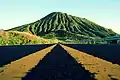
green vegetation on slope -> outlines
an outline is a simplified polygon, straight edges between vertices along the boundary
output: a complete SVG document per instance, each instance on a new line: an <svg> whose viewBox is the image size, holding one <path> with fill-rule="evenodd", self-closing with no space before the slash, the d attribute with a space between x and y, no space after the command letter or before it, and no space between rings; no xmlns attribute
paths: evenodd
<svg viewBox="0 0 120 80"><path fill-rule="evenodd" d="M58 43L58 40L52 39L54 40L50 39L46 39L38 37L28 33L20 32L11 31L7 32L5 31L1 31L3 32L0 32L2 35L0 35L0 45L18 45L31 44L48 44L52 43L50 44L54 43ZM8 34L3 36L4 33Z"/></svg>
<svg viewBox="0 0 120 80"><path fill-rule="evenodd" d="M52 12L54 13L51 13L39 20L35 22L28 24L27 24L13 28L7 31L14 31L27 32L32 34L35 35L48 39L55 39L59 40L63 43L87 43L85 44L92 43L106 43L106 41L103 41L102 38L107 37L115 36L118 35L118 34L114 32L110 29L105 28L95 23L84 18L82 18L66 14L67 13L56 12Z"/></svg>
<svg viewBox="0 0 120 80"><path fill-rule="evenodd" d="M86 36L95 37L102 37L113 36L117 34L110 29L107 29L88 20L84 18L74 17L76 16L67 15L66 13L54 12L53 13L49 14L41 19L35 22L29 24L23 25L9 30L15 30L23 32L23 31L28 32L34 34L36 34L38 36L43 36L50 33L52 32L50 31L55 32L57 30L61 30L68 31L70 33L78 34Z"/></svg>

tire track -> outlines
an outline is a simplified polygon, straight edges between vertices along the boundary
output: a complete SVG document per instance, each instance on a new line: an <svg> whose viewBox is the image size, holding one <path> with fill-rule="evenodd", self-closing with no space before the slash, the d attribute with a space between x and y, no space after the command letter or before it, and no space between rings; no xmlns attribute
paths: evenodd
<svg viewBox="0 0 120 80"><path fill-rule="evenodd" d="M0 46L0 67L2 67L4 65L8 64L13 61L17 60L21 58L29 55L36 52L48 47L54 45L52 44L46 44L48 45L44 44L38 44L36 45L20 45L6 46Z"/></svg>
<svg viewBox="0 0 120 80"><path fill-rule="evenodd" d="M112 63L99 58L93 56L83 52L77 50L63 45L61 45L69 54L75 58L78 63L82 64L83 67L91 73L92 73L97 80L120 80L120 65L116 64L112 64Z"/></svg>
<svg viewBox="0 0 120 80"><path fill-rule="evenodd" d="M22 58L12 62L11 63L4 66L0 68L0 80L21 80L21 78L25 76L27 71L28 73L30 70L31 69L36 66L39 62L41 60L42 60L45 55L52 50L52 49L55 45L52 46L47 48L46 48L37 52L33 54L31 54Z"/></svg>
<svg viewBox="0 0 120 80"><path fill-rule="evenodd" d="M90 75L90 73L84 69L81 65L77 63L75 59L68 54L67 51L66 51L59 45L58 45L53 49L52 50L52 51L43 58L42 61L40 61L38 65L29 72L22 80L94 80Z"/></svg>
<svg viewBox="0 0 120 80"><path fill-rule="evenodd" d="M102 59L106 60L115 64L119 64L120 66L120 52L119 54L120 50L120 45L119 44L115 45L117 44L64 44L67 46L78 50L86 53L92 55L96 57L98 57Z"/></svg>

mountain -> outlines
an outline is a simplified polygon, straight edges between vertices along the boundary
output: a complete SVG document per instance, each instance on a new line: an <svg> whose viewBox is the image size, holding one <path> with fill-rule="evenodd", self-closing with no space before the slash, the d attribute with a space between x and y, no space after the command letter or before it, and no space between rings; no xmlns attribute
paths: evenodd
<svg viewBox="0 0 120 80"><path fill-rule="evenodd" d="M58 43L58 40L52 39L45 39L34 35L26 32L11 31L6 31L2 30L1 32L0 30L0 46L3 45L17 45L32 44L47 44Z"/></svg>
<svg viewBox="0 0 120 80"><path fill-rule="evenodd" d="M100 39L106 37L114 36L119 35L110 29L105 28L85 18L82 18L66 14L66 13L57 12L53 12L51 13L46 16L42 18L41 19L29 24L27 24L13 28L7 31L13 31L28 32L34 35L49 39L52 39L53 38L68 42L69 41L74 41L75 43L79 43L81 39L82 40L87 40Z"/></svg>

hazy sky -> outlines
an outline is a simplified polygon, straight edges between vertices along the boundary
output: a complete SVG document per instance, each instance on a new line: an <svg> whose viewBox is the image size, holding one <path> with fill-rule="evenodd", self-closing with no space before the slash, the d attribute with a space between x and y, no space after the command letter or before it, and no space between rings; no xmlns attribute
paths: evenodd
<svg viewBox="0 0 120 80"><path fill-rule="evenodd" d="M35 21L43 17L52 12L62 12L67 13L72 15L86 18L90 20L107 28L110 28L119 33L120 33L120 0L0 0L0 29L9 29L13 27L19 26L25 24Z"/></svg>

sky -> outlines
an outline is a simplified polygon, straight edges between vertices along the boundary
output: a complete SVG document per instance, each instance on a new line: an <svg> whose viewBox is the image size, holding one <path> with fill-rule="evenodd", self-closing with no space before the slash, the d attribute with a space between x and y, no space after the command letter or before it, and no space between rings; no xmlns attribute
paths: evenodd
<svg viewBox="0 0 120 80"><path fill-rule="evenodd" d="M119 33L120 33L120 0L0 0L0 29L8 29L19 26L21 25L30 23L40 19L41 18L52 12L61 12L70 14L74 16L82 17L83 18L87 18L87 19L92 21L104 27L111 29L116 32Z"/></svg>

